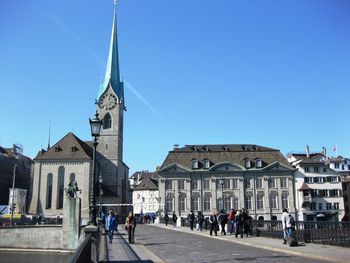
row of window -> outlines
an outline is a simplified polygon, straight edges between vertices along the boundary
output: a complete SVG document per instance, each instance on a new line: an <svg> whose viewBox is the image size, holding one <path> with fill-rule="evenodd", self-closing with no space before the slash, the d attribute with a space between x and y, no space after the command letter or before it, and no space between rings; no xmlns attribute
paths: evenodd
<svg viewBox="0 0 350 263"><path fill-rule="evenodd" d="M306 191L304 192L304 196L309 196L311 193L311 197L342 197L342 190L338 189L312 189L308 191Z"/></svg>
<svg viewBox="0 0 350 263"><path fill-rule="evenodd" d="M341 166L341 171L342 170L346 170L345 167L347 167L347 170L350 170L350 165L347 165L346 166L342 164L343 165L341 165L338 163L334 163L334 168L336 169L340 169ZM345 163L346 164L346 160Z"/></svg>
<svg viewBox="0 0 350 263"><path fill-rule="evenodd" d="M58 180L57 184L56 209L62 209L63 207L64 193L64 188L65 168L61 165L58 169ZM53 184L53 175L54 174L50 173L47 175L46 194L46 203L45 208L47 209L51 209L52 207ZM74 181L75 179L75 174L71 172L70 177L70 181Z"/></svg>
<svg viewBox="0 0 350 263"><path fill-rule="evenodd" d="M336 182L340 182L341 180L340 176L324 176L322 177L304 177L304 182L307 183L322 183L331 182L335 183Z"/></svg>
<svg viewBox="0 0 350 263"><path fill-rule="evenodd" d="M217 207L223 207L224 210L228 211L232 208L237 210L242 208L239 205L239 199L237 198L225 197L217 199ZM178 200L178 204L180 211L190 210L191 209L196 211L200 210L200 197L195 197L191 199L191 208L189 209L185 207L186 201L186 197L180 196ZM203 197L203 211L208 211L212 210L212 204L211 206L212 198L210 197ZM272 209L279 209L278 204L278 196L272 195L269 198L269 207ZM165 203L165 207L166 211L173 211L175 199L172 197L167 197ZM263 204L265 199L264 196L257 196L256 205L257 209L265 209L267 205ZM253 200L253 196L246 196L245 199L244 205L246 209L254 209L252 204ZM287 195L281 195L281 204L282 208L289 208L289 203Z"/></svg>
<svg viewBox="0 0 350 263"><path fill-rule="evenodd" d="M201 163L198 159L192 159L191 161L191 165L192 169L198 169L202 167L205 169L209 169L211 165L211 161L208 159L203 159ZM248 158L245 158L244 160L245 168L252 168L254 163L256 168L261 168L263 163L261 158L256 158L254 161L254 162Z"/></svg>
<svg viewBox="0 0 350 263"><path fill-rule="evenodd" d="M324 208L327 210L333 210L331 209L338 210L339 208L339 203L337 202L333 203L325 203L327 204L322 203L318 203L318 210L324 210ZM310 205L310 210L317 210L317 203L313 202Z"/></svg>
<svg viewBox="0 0 350 263"><path fill-rule="evenodd" d="M307 173L312 173L310 172L317 173L321 173L323 170L323 173L326 173L327 172L327 168L325 167L320 167L314 166L316 167L304 167L304 172Z"/></svg>
<svg viewBox="0 0 350 263"><path fill-rule="evenodd" d="M239 189L239 178L233 179L217 179L215 183L217 189ZM268 188L277 188L277 182L279 181L281 188L288 188L288 178L283 177L281 178L268 178ZM200 189L201 180L191 179L191 189L196 190ZM244 179L244 188L252 189L254 185L254 179ZM255 183L256 183L255 187L258 189L264 188L264 178L256 178ZM210 183L210 179L203 179L203 190L211 190ZM173 190L173 180L165 180L165 190ZM180 180L177 180L178 184L178 190L185 190L186 183L184 179Z"/></svg>

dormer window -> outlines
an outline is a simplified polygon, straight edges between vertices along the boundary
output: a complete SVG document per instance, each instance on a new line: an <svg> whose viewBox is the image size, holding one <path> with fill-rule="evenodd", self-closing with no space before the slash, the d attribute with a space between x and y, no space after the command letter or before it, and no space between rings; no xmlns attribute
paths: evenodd
<svg viewBox="0 0 350 263"><path fill-rule="evenodd" d="M204 168L206 169L209 169L210 167L210 160L209 159L205 159L203 160L204 164Z"/></svg>
<svg viewBox="0 0 350 263"><path fill-rule="evenodd" d="M247 159L244 159L245 167L246 168L251 168L251 162L249 158L245 158Z"/></svg>
<svg viewBox="0 0 350 263"><path fill-rule="evenodd" d="M208 146L203 146L202 150L203 148L203 151L209 151Z"/></svg>
<svg viewBox="0 0 350 263"><path fill-rule="evenodd" d="M71 151L74 152L75 152L79 150L76 146L72 146L74 147L71 147Z"/></svg>
<svg viewBox="0 0 350 263"><path fill-rule="evenodd" d="M261 168L262 166L262 159L258 158L255 160L255 167L257 168Z"/></svg>
<svg viewBox="0 0 350 263"><path fill-rule="evenodd" d="M228 151L228 149L226 145L224 145L224 147L223 145L221 149L224 151Z"/></svg>
<svg viewBox="0 0 350 263"><path fill-rule="evenodd" d="M191 161L191 165L192 169L198 169L198 160L196 159L192 159Z"/></svg>

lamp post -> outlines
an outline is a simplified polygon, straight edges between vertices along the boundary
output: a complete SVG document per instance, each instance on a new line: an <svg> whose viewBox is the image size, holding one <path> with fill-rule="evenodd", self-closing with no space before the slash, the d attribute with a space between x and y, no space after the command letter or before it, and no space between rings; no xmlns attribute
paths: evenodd
<svg viewBox="0 0 350 263"><path fill-rule="evenodd" d="M181 191L178 191L178 205L179 215L181 218L181 207L180 203Z"/></svg>
<svg viewBox="0 0 350 263"><path fill-rule="evenodd" d="M10 226L12 226L14 210L15 209L14 200L14 191L15 187L16 171L17 165L15 162L13 169L13 177L11 194L10 211L11 209L10 220ZM17 160L19 154L19 150L21 150L21 148L14 144L12 150L12 152L16 160Z"/></svg>
<svg viewBox="0 0 350 263"><path fill-rule="evenodd" d="M91 192L90 196L89 213L89 225L97 225L96 220L96 210L95 191L95 187L96 167L96 149L98 144L97 139L100 135L101 125L102 127L102 122L98 117L98 112L96 111L94 118L93 120L89 119L89 121L91 129L91 136L94 137L93 150L93 170L92 177Z"/></svg>
<svg viewBox="0 0 350 263"><path fill-rule="evenodd" d="M101 217L102 207L102 198L103 192L102 187L103 181L102 174L100 173L99 177L98 181L99 179L99 217Z"/></svg>
<svg viewBox="0 0 350 263"><path fill-rule="evenodd" d="M221 210L222 210L224 206L224 205L223 201L224 202L223 198L224 194L223 196L224 181L223 177L221 177L219 181L220 182L221 192L221 207L218 208Z"/></svg>

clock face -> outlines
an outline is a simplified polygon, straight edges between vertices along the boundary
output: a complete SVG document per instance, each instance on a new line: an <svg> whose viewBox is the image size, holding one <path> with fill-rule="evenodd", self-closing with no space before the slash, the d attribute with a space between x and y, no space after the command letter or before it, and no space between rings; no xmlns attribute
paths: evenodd
<svg viewBox="0 0 350 263"><path fill-rule="evenodd" d="M115 107L117 103L117 99L115 95L113 94L104 94L100 99L100 107L107 110L111 110L111 109L115 108Z"/></svg>

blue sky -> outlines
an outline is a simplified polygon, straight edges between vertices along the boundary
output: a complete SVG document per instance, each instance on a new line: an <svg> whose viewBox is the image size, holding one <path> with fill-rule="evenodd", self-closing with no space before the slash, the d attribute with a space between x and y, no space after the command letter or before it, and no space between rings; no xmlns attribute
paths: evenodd
<svg viewBox="0 0 350 263"><path fill-rule="evenodd" d="M292 151L304 151L307 143L312 151L319 151L324 145L332 156L332 145L337 144L338 154L349 156L350 150L349 130L350 64L350 2L345 0L241 1L231 0L118 0L118 26L120 70L125 83L125 99L128 110L125 114L124 139L124 160L132 172L139 170L153 170L160 165L174 144L256 144L279 149L284 153ZM94 101L105 70L113 16L113 0L67 0L57 1L35 0L0 1L0 56L1 122L0 145L11 148L12 143L23 143L25 154L33 158L39 149L47 146L49 121L51 121L51 144L55 143L66 134L71 131L83 140L91 140L88 119L93 116L95 109Z"/></svg>

